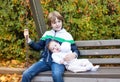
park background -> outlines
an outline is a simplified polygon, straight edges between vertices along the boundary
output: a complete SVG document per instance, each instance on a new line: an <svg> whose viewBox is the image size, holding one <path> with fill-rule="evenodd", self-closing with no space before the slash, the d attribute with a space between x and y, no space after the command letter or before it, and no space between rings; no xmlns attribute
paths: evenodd
<svg viewBox="0 0 120 82"><path fill-rule="evenodd" d="M49 12L56 10L60 12L64 17L64 27L67 31L71 33L75 40L96 40L105 39L103 40L112 39L120 39L120 0L40 0L40 1L43 11L44 19L46 23L47 21L47 17ZM30 10L29 0L0 0L0 67L4 66L5 67L12 67L16 68L17 67L24 68L26 60L25 61L26 55L26 51L29 56L29 63L30 65L35 62L39 59L39 52L36 52L31 49L26 50L25 41L23 34L23 29L28 28L30 32L30 37L35 41L39 40L38 35L36 31L36 27L35 23L33 19L33 15L31 9ZM14 75L8 74L0 74L0 82L19 82L21 78L21 75L13 74ZM49 27L46 24L47 28Z"/></svg>

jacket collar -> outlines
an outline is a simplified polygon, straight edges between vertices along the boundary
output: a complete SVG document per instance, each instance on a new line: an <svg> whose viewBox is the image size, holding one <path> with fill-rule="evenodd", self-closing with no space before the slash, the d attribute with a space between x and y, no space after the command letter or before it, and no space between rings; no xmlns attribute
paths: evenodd
<svg viewBox="0 0 120 82"><path fill-rule="evenodd" d="M51 31L55 33L67 32L66 31L63 27L60 31L56 31L52 29Z"/></svg>

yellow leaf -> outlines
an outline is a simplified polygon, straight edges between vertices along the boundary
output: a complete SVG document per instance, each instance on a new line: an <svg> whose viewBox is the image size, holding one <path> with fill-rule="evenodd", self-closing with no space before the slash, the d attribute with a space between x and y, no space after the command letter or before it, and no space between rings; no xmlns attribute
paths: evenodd
<svg viewBox="0 0 120 82"><path fill-rule="evenodd" d="M11 63L16 65L20 62L18 60L11 60Z"/></svg>
<svg viewBox="0 0 120 82"><path fill-rule="evenodd" d="M0 82L2 82L6 80L6 77L5 76L1 76L0 78Z"/></svg>

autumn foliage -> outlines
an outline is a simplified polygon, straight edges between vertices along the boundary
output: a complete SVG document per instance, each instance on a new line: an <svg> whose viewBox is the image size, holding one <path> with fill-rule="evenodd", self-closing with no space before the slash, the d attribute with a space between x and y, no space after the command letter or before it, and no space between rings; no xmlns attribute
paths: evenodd
<svg viewBox="0 0 120 82"><path fill-rule="evenodd" d="M0 74L0 82L21 82L21 79L22 75L14 74Z"/></svg>
<svg viewBox="0 0 120 82"><path fill-rule="evenodd" d="M120 39L120 0L40 0L43 10L45 21L46 23L47 16L50 11L56 10L60 12L64 17L65 18L64 23L64 28L66 28L73 36L75 40L89 40L108 39ZM30 31L30 36L34 41L39 40L36 30L35 25L30 7L29 2L29 0L0 0L0 60L4 60L0 62L0 66L13 67L25 67L26 57L26 53L29 57L30 63L31 64L36 61L39 57L39 52L36 52L29 48L29 50L26 49L24 36L23 35L23 30L27 27ZM0 82L19 82L21 77L21 75L13 74L1 75L0 73ZM12 76L13 78L9 77Z"/></svg>
<svg viewBox="0 0 120 82"><path fill-rule="evenodd" d="M64 23L64 28L66 28L73 36L75 40L89 40L108 39L119 39L120 37L120 12L120 0L40 0L42 7L44 15L45 21L46 22L47 17L48 13L54 10L56 10L60 12L64 17L65 18ZM26 55L26 49L25 42L23 34L23 30L26 28L29 28L30 32L30 36L34 41L39 40L38 36L37 35L36 29L32 14L29 3L29 0L23 1L25 0L9 0L11 1L0 0L0 46L0 58L4 59L12 59L21 60L21 61L25 60ZM35 51L34 53L31 49L30 51L29 55L33 59L37 57L39 57Z"/></svg>

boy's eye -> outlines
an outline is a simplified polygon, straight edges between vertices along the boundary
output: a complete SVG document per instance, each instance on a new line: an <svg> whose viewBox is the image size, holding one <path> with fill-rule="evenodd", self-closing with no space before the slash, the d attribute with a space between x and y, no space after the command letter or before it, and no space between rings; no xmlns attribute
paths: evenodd
<svg viewBox="0 0 120 82"><path fill-rule="evenodd" d="M62 22L60 20L57 22Z"/></svg>

